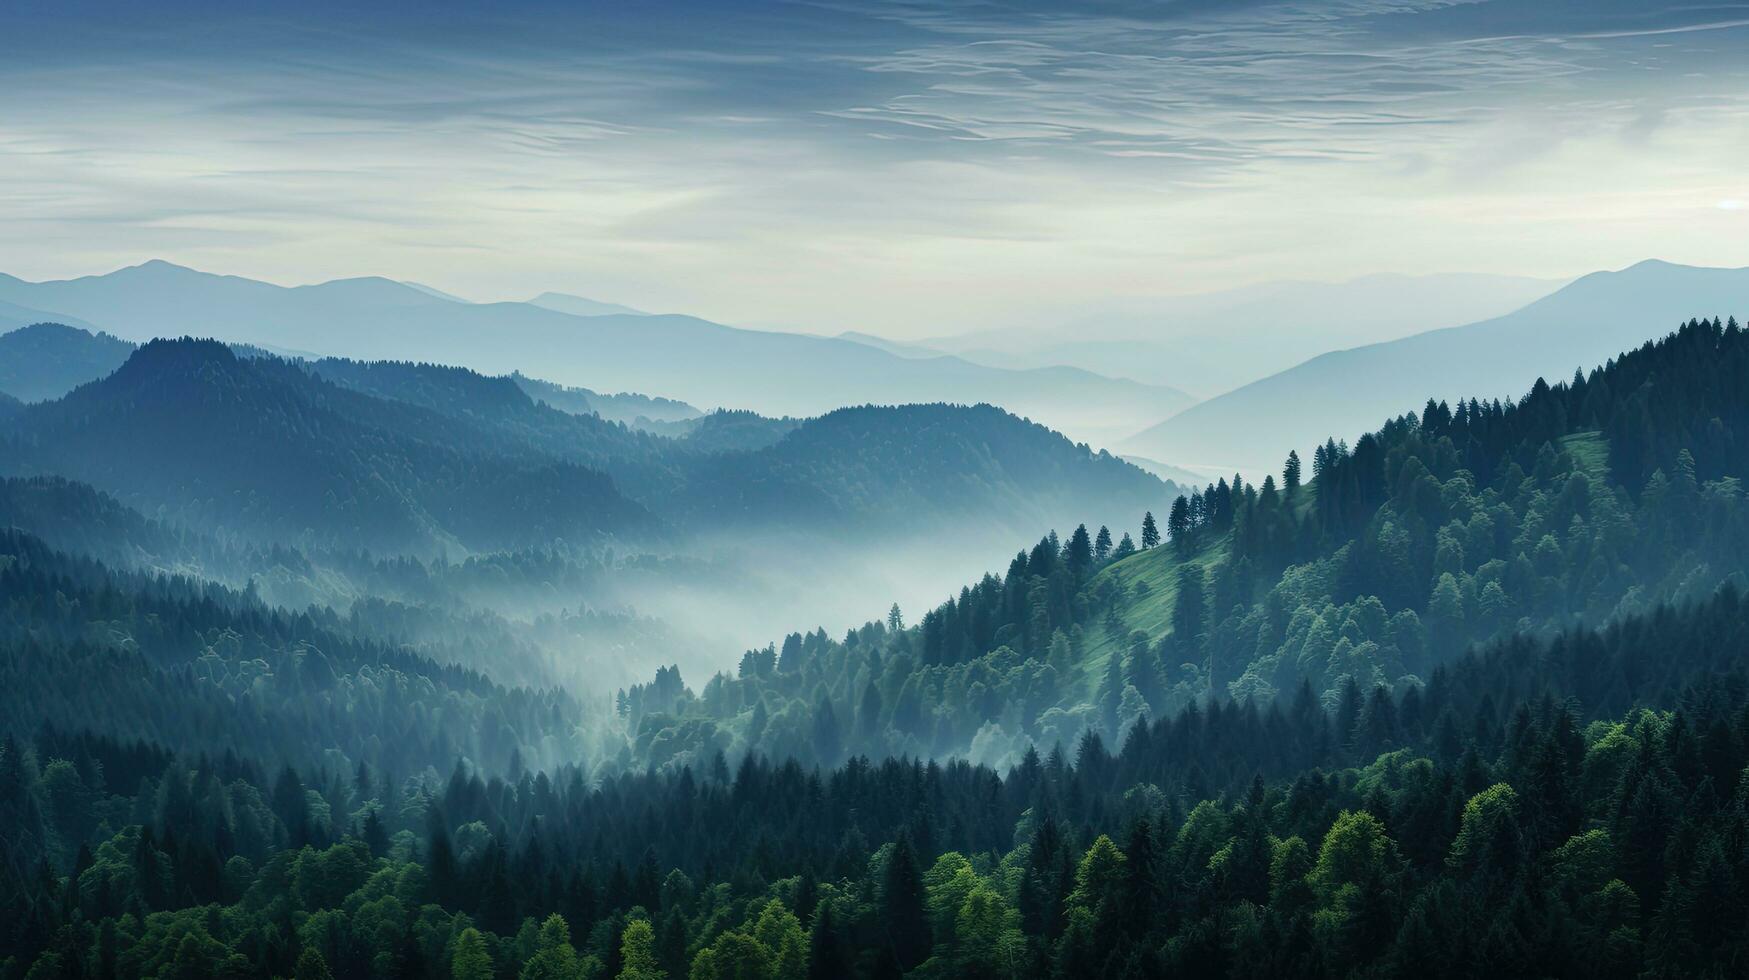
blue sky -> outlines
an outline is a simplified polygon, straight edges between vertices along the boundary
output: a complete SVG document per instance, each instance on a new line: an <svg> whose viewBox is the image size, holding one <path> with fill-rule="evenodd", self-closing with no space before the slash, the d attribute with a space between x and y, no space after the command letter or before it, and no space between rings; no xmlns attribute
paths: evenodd
<svg viewBox="0 0 1749 980"><path fill-rule="evenodd" d="M154 257L287 283L369 273L416 279L475 298L509 298L556 288L652 309L694 311L732 322L920 336L1066 316L1102 301L1201 291L1278 278L1340 279L1377 272L1483 271L1556 277L1656 257L1703 264L1749 264L1749 3L1306 0L1302 2L931 2L500 4L481 12L462 4L27 3L0 12L13 41L0 63L0 270L36 278L91 273Z"/></svg>

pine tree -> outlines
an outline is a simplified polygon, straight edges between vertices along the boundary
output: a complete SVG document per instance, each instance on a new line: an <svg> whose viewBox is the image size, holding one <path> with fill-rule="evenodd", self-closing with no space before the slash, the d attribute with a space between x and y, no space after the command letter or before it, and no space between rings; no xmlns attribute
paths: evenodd
<svg viewBox="0 0 1749 980"><path fill-rule="evenodd" d="M380 808L373 805L368 810L362 827L361 836L373 857L382 857L387 854L390 844L389 836L380 817Z"/></svg>
<svg viewBox="0 0 1749 980"><path fill-rule="evenodd" d="M842 751L842 733L830 700L823 696L815 710L812 738L815 754L822 765L829 768L837 765Z"/></svg>
<svg viewBox="0 0 1749 980"><path fill-rule="evenodd" d="M881 890L881 904L882 918L894 956L901 968L908 971L927 959L933 945L925 904L925 890L909 834L902 832L891 850Z"/></svg>
<svg viewBox="0 0 1749 980"><path fill-rule="evenodd" d="M1160 543L1160 534L1151 511L1145 513L1142 525L1141 538L1141 546L1143 550L1151 549Z"/></svg>
<svg viewBox="0 0 1749 980"><path fill-rule="evenodd" d="M1302 477L1301 462L1296 451L1290 450L1284 466L1282 487L1285 499L1292 501L1300 486Z"/></svg>
<svg viewBox="0 0 1749 980"><path fill-rule="evenodd" d="M1077 527L1070 540L1066 550L1067 562L1071 571L1078 579L1089 571L1094 559L1093 548L1085 523Z"/></svg>
<svg viewBox="0 0 1749 980"><path fill-rule="evenodd" d="M1167 521L1167 531L1172 541L1183 546L1188 546L1188 533L1191 528L1190 506L1188 500L1185 496L1181 495L1174 500Z"/></svg>
<svg viewBox="0 0 1749 980"><path fill-rule="evenodd" d="M1172 613L1173 638L1180 650L1193 653L1200 652L1205 625L1207 600L1204 586L1205 574L1201 564L1191 563L1180 568L1178 589Z"/></svg>
<svg viewBox="0 0 1749 980"><path fill-rule="evenodd" d="M1120 737L1119 726L1121 722L1120 715L1123 693L1126 685L1123 654L1120 649L1114 647L1108 657L1107 667L1099 695L1099 703L1102 723L1106 730L1112 733L1114 739Z"/></svg>
<svg viewBox="0 0 1749 980"><path fill-rule="evenodd" d="M1162 890L1158 876L1158 854L1151 825L1144 817L1133 825L1125 850L1124 878L1120 908L1123 918L1122 927L1129 940L1139 940L1157 926Z"/></svg>
<svg viewBox="0 0 1749 980"><path fill-rule="evenodd" d="M808 969L808 980L837 980L851 975L849 957L832 919L830 903L824 903L819 906L814 918L810 934Z"/></svg>
<svg viewBox="0 0 1749 980"><path fill-rule="evenodd" d="M1094 556L1096 563L1103 564L1110 557L1113 547L1113 541L1108 528L1102 524L1094 541Z"/></svg>

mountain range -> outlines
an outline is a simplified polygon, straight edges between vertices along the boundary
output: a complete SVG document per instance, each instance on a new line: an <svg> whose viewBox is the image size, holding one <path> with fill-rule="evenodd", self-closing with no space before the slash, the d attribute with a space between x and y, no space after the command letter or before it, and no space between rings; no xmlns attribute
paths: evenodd
<svg viewBox="0 0 1749 980"><path fill-rule="evenodd" d="M139 347L72 328L43 325L0 336L0 347L18 371L47 379L61 365L126 354L119 368L93 382L77 376L39 386L43 391L78 385L62 397L0 411L4 475L67 477L92 484L142 512L259 539L362 546L389 552L477 551L610 536L636 541L678 533L710 533L777 525L852 541L863 535L950 526L963 531L1024 528L1068 520L1134 521L1143 510L1162 507L1176 490L1134 466L990 406L922 405L848 408L802 422L723 412L688 420L682 432L666 437L530 396L525 379L427 363L287 359L209 341L157 340Z"/></svg>
<svg viewBox="0 0 1749 980"><path fill-rule="evenodd" d="M1089 309L1029 328L986 330L904 344L885 343L888 350L913 358L932 351L956 354L979 363L1010 368L1065 364L1112 376L1176 385L1205 399L1331 350L1396 339L1429 330L1469 323L1510 312L1559 288L1565 280L1462 273L1413 276L1379 274L1342 282L1277 281L1210 293L1142 300L1093 301Z"/></svg>
<svg viewBox="0 0 1749 980"><path fill-rule="evenodd" d="M0 391L26 403L58 398L82 384L108 375L125 362L136 346L106 333L97 333L60 323L39 322L0 333Z"/></svg>
<svg viewBox="0 0 1749 980"><path fill-rule="evenodd" d="M1691 317L1724 317L1749 313L1749 269L1701 268L1648 260L1622 270L1593 273L1511 313L1467 325L1419 333L1402 339L1329 352L1201 403L1121 442L1123 451L1184 466L1261 474L1278 468L1290 449L1308 458L1309 449L1328 438L1353 439L1385 418L1420 409L1429 398L1518 398L1539 377L1555 382L1667 333Z"/></svg>
<svg viewBox="0 0 1749 980"><path fill-rule="evenodd" d="M1081 441L1108 441L1134 430L1136 419L1164 418L1193 400L1176 388L1108 378L1081 369L1058 367L1018 370L988 367L955 357L909 358L843 339L733 328L691 316L614 313L581 316L529 303L465 303L384 278L357 278L293 287L206 273L154 260L101 276L38 283L0 275L0 300L46 313L42 319L82 320L130 341L187 335L368 360L407 358L462 365L493 375L536 368L547 380L599 390L653 392L702 406L752 409L766 415L814 416L846 405L943 402L990 403L1022 416L1036 417Z"/></svg>

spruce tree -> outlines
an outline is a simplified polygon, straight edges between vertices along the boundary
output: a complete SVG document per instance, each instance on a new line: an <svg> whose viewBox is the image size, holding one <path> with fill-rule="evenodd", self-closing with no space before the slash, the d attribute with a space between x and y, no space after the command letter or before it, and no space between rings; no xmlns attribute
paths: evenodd
<svg viewBox="0 0 1749 980"><path fill-rule="evenodd" d="M894 958L903 970L909 971L929 957L933 942L925 905L925 890L909 833L901 832L890 854L881 889L881 916Z"/></svg>
<svg viewBox="0 0 1749 980"><path fill-rule="evenodd" d="M1167 523L1167 531L1174 543L1184 546L1188 545L1188 533L1191 526L1189 501L1185 496L1181 495L1175 499L1169 512Z"/></svg>

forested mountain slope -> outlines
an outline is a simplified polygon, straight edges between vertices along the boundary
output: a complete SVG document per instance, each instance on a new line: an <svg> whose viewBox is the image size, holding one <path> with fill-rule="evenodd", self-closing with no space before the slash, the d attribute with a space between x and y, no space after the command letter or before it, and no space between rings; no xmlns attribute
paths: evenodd
<svg viewBox="0 0 1749 980"><path fill-rule="evenodd" d="M41 322L0 334L0 391L21 401L32 402L58 398L82 384L109 374L121 365L134 350L134 345L104 333L94 333L61 324Z"/></svg>
<svg viewBox="0 0 1749 980"><path fill-rule="evenodd" d="M643 742L667 756L753 748L835 764L843 753L946 755L1010 762L1030 744L1070 743L1088 726L1115 740L1140 717L1157 717L1210 696L1268 704L1309 683L1322 702L1333 706L1345 690L1412 687L1474 642L1607 620L1663 600L1697 600L1749 570L1749 511L1739 478L1749 467L1749 395L1739 381L1749 370L1749 337L1734 323L1696 322L1565 384L1538 384L1518 402L1433 402L1349 446L1332 441L1316 451L1304 486L1296 458L1281 485L1224 481L1177 503L1163 521L1171 541L1126 557L1103 553L1082 528L1065 543L1053 536L902 631L893 617L836 640L821 633L794 635L778 650L750 651L736 676L720 675L694 693L672 676L628 693L623 707Z"/></svg>
<svg viewBox="0 0 1749 980"><path fill-rule="evenodd" d="M514 377L489 377L468 369L423 363L235 357L220 344L155 341L114 375L27 413L10 428L20 448L8 471L23 475L62 474L108 489L136 508L181 519L213 520L259 539L362 546L381 551L483 550L620 534L634 539L652 525L620 496L624 494L680 530L712 533L781 522L793 530L828 528L843 538L909 533L951 522L958 531L1011 534L1077 513L1128 516L1168 499L1172 488L1141 470L989 406L864 406L811 420L767 419L747 413L715 413L681 423L685 431L672 438L536 401ZM492 480L505 480L503 502L478 496Z"/></svg>
<svg viewBox="0 0 1749 980"><path fill-rule="evenodd" d="M655 504L659 513L695 514L706 523L805 524L819 520L854 536L858 524L915 530L935 526L966 529L998 521L1012 530L1036 526L1053 515L1095 513L1109 520L1136 514L1168 498L1171 487L1141 469L989 405L921 404L846 408L804 421L770 445L748 451L713 453L689 459L686 484L667 505ZM717 439L707 429L686 441Z"/></svg>
<svg viewBox="0 0 1749 980"><path fill-rule="evenodd" d="M581 728L582 706L563 692L504 689L476 670L439 661L359 635L332 611L294 613L268 608L253 594L190 578L120 572L56 551L17 530L0 529L0 688L12 731L36 731L40 727L89 728L115 738L148 738L215 755L231 750L256 760L312 766L336 759L405 773L448 764L459 755L506 764L513 753L545 745L559 757L598 750Z"/></svg>
<svg viewBox="0 0 1749 980"><path fill-rule="evenodd" d="M604 394L586 388L566 386L513 373L512 378L533 398L574 414L597 414L610 421L624 422L635 427L647 427L679 422L699 417L701 413L697 408L684 402L668 398L631 393Z"/></svg>
<svg viewBox="0 0 1749 980"><path fill-rule="evenodd" d="M1263 473L1293 449L1303 453L1326 438L1353 439L1377 425L1378 420L1413 408L1431 396L1438 399L1515 397L1539 377L1560 378L1638 346L1686 317L1739 314L1749 311L1749 269L1698 268L1648 260L1621 271L1593 273L1508 315L1462 326L1421 333L1398 340L1330 352L1197 405L1123 442L1121 449L1180 465L1218 466L1250 473Z"/></svg>
<svg viewBox="0 0 1749 980"><path fill-rule="evenodd" d="M350 389L434 410L478 430L481 438L503 448L517 446L608 471L624 491L665 519L699 531L781 523L789 529L826 526L849 538L939 523L998 526L1012 533L1069 513L1134 514L1169 498L1171 487L1130 464L1071 443L1059 434L987 405L859 406L804 420L770 419L744 412L714 412L688 422L681 437L663 438L597 417L561 411L531 397L514 378L490 378L467 369L425 364L325 359L309 363L310 371Z"/></svg>
<svg viewBox="0 0 1749 980"><path fill-rule="evenodd" d="M29 407L9 423L4 466L15 475L60 474L107 489L137 507L265 540L335 542L384 550L487 549L652 527L645 510L621 497L606 474L553 458L503 455L487 437L445 424L444 417L406 403L375 399L336 387L278 359L239 359L220 343L158 340L141 347L117 372L55 401Z"/></svg>

